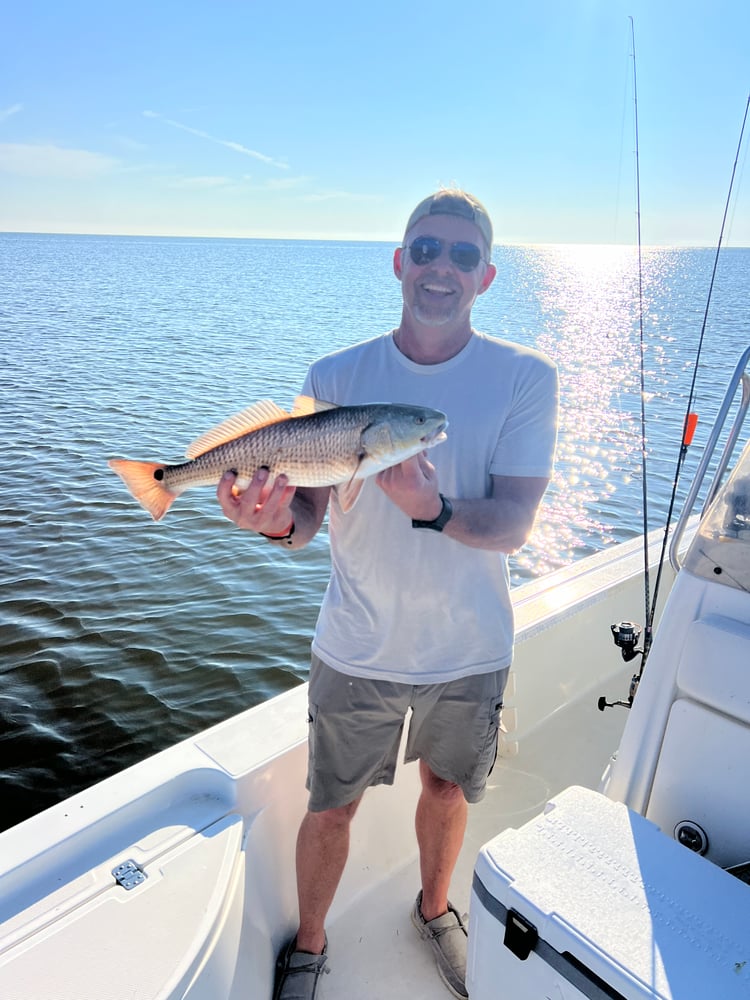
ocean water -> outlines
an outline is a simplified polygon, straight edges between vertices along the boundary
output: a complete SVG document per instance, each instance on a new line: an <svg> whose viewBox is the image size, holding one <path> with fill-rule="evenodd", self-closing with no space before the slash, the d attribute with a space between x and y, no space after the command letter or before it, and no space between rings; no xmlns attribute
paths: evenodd
<svg viewBox="0 0 750 1000"><path fill-rule="evenodd" d="M221 516L212 490L193 490L179 499L162 522L154 524L105 465L110 456L176 459L197 435L253 401L268 397L287 407L299 390L308 364L322 354L389 329L399 321L400 291L391 269L392 244L0 234L0 786L3 808L0 825L8 826L122 767L305 680L310 637L329 568L325 530L303 552L286 553L234 528ZM560 367L562 400L557 468L530 544L511 561L514 584L540 575L642 532L638 276L636 253L626 247L498 247L493 251L499 277L474 310L476 327L547 351ZM714 255L705 249L645 249L643 256L643 327L645 343L649 528L664 523ZM750 250L731 248L721 256L697 383L699 426L678 493L683 496L726 383L750 337L743 311L750 282Z"/></svg>

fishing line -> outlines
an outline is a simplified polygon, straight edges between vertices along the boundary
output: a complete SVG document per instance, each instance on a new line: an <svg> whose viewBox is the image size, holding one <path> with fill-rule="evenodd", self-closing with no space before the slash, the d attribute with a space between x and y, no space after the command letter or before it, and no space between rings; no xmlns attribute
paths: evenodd
<svg viewBox="0 0 750 1000"><path fill-rule="evenodd" d="M620 137L620 146L618 160L618 165L616 182L614 232L614 242L618 243L618 238L620 222L620 206L622 194L622 167L624 159L624 151L626 120L627 113L629 105L629 89L626 82L624 89L622 103L622 109L619 133ZM627 79L627 71L630 58L630 52L626 51L627 60L625 70L625 75Z"/></svg>
<svg viewBox="0 0 750 1000"><path fill-rule="evenodd" d="M741 153L750 104L749 93L743 117L739 139L733 165L712 271L693 369L691 384L685 414L681 444L678 455L656 579L654 590L653 602L650 609L647 601L647 620L641 671L645 662L648 648L646 643L651 635L661 577L667 549L669 530L674 509L679 478L697 420L697 415L692 412L698 370L705 337L710 305L731 202L736 173Z"/></svg>
<svg viewBox="0 0 750 1000"><path fill-rule="evenodd" d="M749 149L746 144L743 154L743 158L740 167L738 180L740 189L744 189L744 182L745 172L747 165ZM735 199L734 203L732 207L731 214L729 221L729 234L733 231L734 225L734 221L739 199ZM749 94L748 102L750 103L750 96Z"/></svg>

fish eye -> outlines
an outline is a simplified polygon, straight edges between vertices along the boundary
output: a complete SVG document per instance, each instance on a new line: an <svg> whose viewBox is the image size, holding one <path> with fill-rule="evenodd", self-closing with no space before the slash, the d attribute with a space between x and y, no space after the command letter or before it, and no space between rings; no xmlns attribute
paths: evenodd
<svg viewBox="0 0 750 1000"><path fill-rule="evenodd" d="M418 424L424 424L425 420L424 416L419 415L415 417L415 422Z"/></svg>

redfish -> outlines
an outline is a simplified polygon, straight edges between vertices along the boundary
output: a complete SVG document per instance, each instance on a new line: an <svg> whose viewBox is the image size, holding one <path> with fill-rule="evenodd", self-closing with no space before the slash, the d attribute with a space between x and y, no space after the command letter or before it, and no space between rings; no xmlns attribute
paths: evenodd
<svg viewBox="0 0 750 1000"><path fill-rule="evenodd" d="M272 477L287 475L290 485L308 487L337 486L341 505L346 512L354 505L364 479L445 440L446 415L426 407L386 403L340 406L300 396L289 413L270 401L261 401L230 418L192 443L185 452L188 462L177 464L111 459L108 464L120 476L133 496L157 521L162 518L176 497L190 487L216 485L226 470L236 472L235 491L244 492L258 468L267 468Z"/></svg>

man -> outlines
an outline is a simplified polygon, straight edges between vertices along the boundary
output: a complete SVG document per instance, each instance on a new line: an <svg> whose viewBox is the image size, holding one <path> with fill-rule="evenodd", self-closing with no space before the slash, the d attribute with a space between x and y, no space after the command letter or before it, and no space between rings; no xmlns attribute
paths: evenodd
<svg viewBox="0 0 750 1000"><path fill-rule="evenodd" d="M225 514L240 527L258 531L276 545L301 548L317 533L329 505L332 572L315 631L309 691L310 717L309 805L296 842L300 929L279 958L274 1000L313 999L326 959L325 919L347 861L350 821L367 786L392 782L404 717L412 709L405 759L418 760L422 787L415 815L422 885L412 913L413 925L434 950L439 973L454 996L465 997L466 928L448 898L449 884L463 840L468 803L480 800L494 760L502 698L512 654L513 628L506 556L526 542L551 473L557 420L557 377L554 365L540 353L472 330L471 308L497 276L491 260L492 226L486 210L472 195L445 189L419 203L408 221L403 245L394 252L393 269L402 287L402 320L394 331L322 359L311 366L303 392L343 406L384 400L431 406L448 414L448 441L367 480L355 507L344 515L333 490L290 487L282 475L273 482L259 469L244 495L233 497L231 474L223 479L217 494Z"/></svg>

